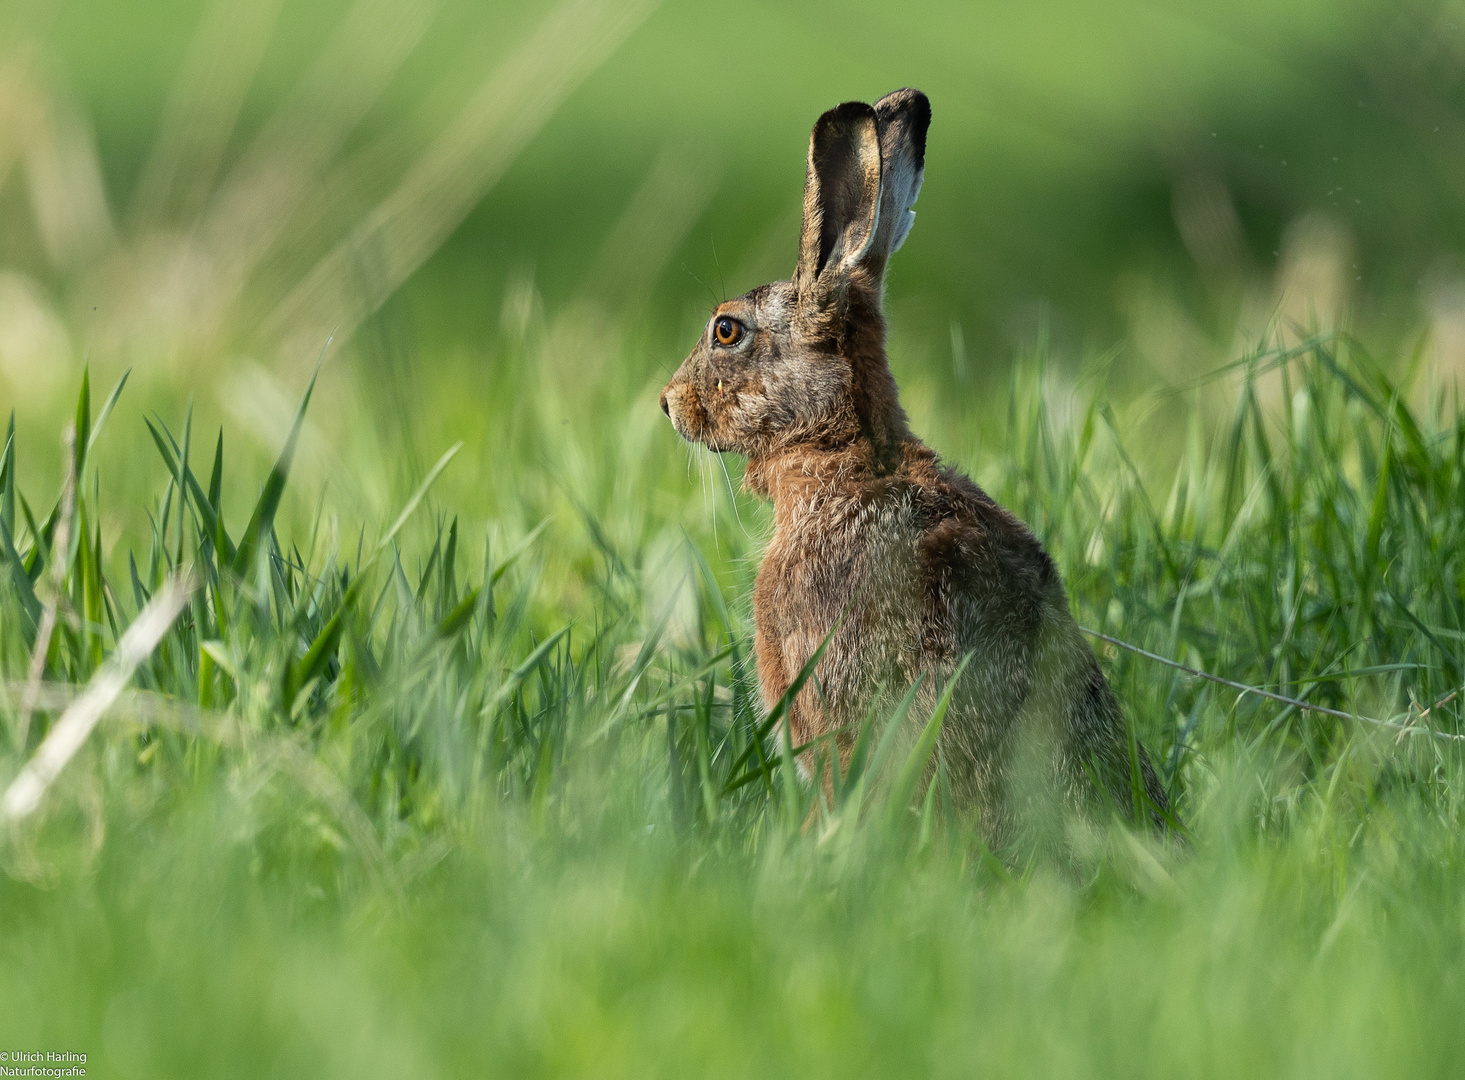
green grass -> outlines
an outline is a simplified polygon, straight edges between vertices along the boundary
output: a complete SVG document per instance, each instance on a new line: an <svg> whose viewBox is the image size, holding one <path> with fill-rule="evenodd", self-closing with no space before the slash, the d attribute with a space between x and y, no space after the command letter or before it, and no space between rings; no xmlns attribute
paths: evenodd
<svg viewBox="0 0 1465 1080"><path fill-rule="evenodd" d="M0 791L10 786L149 601L180 571L197 586L190 603L29 817L0 824L0 1050L87 1053L88 1076L665 1075L1417 1076L1458 1072L1465 987L1465 713L1465 421L1453 386L1460 350L1457 26L1429 6L1229 3L1185 20L1150 4L862 5L630 5L484 5L325 1L284 5L153 0L128 10L87 1L0 9L0 223L0 450ZM892 360L914 428L1033 525L1059 563L1084 627L1313 710L1205 680L1106 642L1098 655L1188 825L1189 842L1165 847L1113 820L1074 830L1063 855L984 847L935 784L923 790L925 745L872 716L855 770L831 789L804 785L755 698L748 602L769 509L737 491L739 465L681 446L654 402L714 293L731 294L789 270L809 123L831 103L912 82L930 91L938 112L919 224L891 277ZM1345 333L1298 341L1298 319L1404 345L1373 356ZM1084 366L1085 341L1118 349Z"/></svg>
<svg viewBox="0 0 1465 1080"><path fill-rule="evenodd" d="M436 443L404 478L353 453L376 435L339 416L310 427L322 398L351 401L331 366L272 470L216 449L233 443L185 412L142 420L127 388L106 417L84 382L74 420L80 469L67 551L56 550L62 484L18 486L20 439L7 443L0 498L8 544L0 588L0 780L8 782L148 598L183 567L201 584L192 602L34 814L0 837L0 1029L9 1048L87 1052L89 1076L606 1075L1444 1075L1459 1057L1465 950L1465 756L1460 699L1420 712L1465 682L1465 424L1453 400L1389 382L1385 367L1344 337L1260 350L1186 394L1158 394L1148 407L1191 417L1187 438L1126 453L1144 408L1107 405L1100 371L1075 388L1047 369L1042 350L1017 364L1005 422L985 426L985 451L954 455L1046 538L1084 625L1245 684L1414 729L1407 733L1241 695L1109 646L1103 663L1193 833L1189 847L1165 849L1113 822L1077 835L1067 860L987 850L940 795L900 783L911 771L872 721L863 773L843 779L832 804L798 778L755 705L746 599L767 512L735 492L713 460L678 450L639 379L536 385L524 372L552 368L564 334L530 338L479 399L480 440L436 473ZM40 610L61 596L38 712L22 746L19 710ZM334 439L355 470L311 491L293 474ZM944 448L970 437L960 413L924 407L916 379L916 423ZM443 395L438 434L457 430ZM402 492L372 512L369 490ZM1202 400L1232 403L1223 423Z"/></svg>

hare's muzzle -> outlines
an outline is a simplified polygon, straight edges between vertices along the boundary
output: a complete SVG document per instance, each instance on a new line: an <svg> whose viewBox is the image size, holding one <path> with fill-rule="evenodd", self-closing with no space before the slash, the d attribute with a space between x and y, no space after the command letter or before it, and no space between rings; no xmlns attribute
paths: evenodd
<svg viewBox="0 0 1465 1080"><path fill-rule="evenodd" d="M684 426L685 412L683 396L685 391L674 378L663 390L660 395L659 401L662 411L670 420L677 433L684 438L688 438L688 432Z"/></svg>
<svg viewBox="0 0 1465 1080"><path fill-rule="evenodd" d="M659 400L662 411L671 420L674 427L685 437L687 433L685 426L687 419L687 400L689 387L679 379L673 379L662 391Z"/></svg>
<svg viewBox="0 0 1465 1080"><path fill-rule="evenodd" d="M680 377L675 377L667 384L660 396L660 405L678 434L687 441L706 443L707 429L707 417L702 407L695 386Z"/></svg>

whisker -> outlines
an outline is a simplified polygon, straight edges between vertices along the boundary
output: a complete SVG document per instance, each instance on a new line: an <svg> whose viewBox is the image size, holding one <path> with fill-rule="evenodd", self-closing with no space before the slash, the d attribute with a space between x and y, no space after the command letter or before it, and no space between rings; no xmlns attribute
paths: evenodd
<svg viewBox="0 0 1465 1080"><path fill-rule="evenodd" d="M727 290L716 249L715 240L714 236L709 235L709 241L711 246L715 266L718 271L722 297L722 302L726 302L727 298Z"/></svg>
<svg viewBox="0 0 1465 1080"><path fill-rule="evenodd" d="M715 487L715 483L712 479L711 466L706 460L711 451L704 447L699 447L703 464L702 476L703 480L703 489L710 505L715 547L720 547L717 517L717 501Z"/></svg>
<svg viewBox="0 0 1465 1080"><path fill-rule="evenodd" d="M722 469L732 505L737 522L745 537L750 540L754 539L741 518L739 505L733 488L723 455L717 453L715 456Z"/></svg>
<svg viewBox="0 0 1465 1080"><path fill-rule="evenodd" d="M717 292L708 283L704 281L683 262L682 269L700 285L706 290L712 302L713 311L718 305Z"/></svg>

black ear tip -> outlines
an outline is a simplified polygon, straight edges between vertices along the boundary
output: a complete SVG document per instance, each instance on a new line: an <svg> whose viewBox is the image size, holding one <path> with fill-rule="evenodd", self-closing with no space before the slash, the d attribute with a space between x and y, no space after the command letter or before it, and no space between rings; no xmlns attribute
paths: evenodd
<svg viewBox="0 0 1465 1080"><path fill-rule="evenodd" d="M932 113L929 98L922 92L918 90L912 91L913 97L912 111L913 117L917 119L919 126L923 132L929 125Z"/></svg>
<svg viewBox="0 0 1465 1080"><path fill-rule="evenodd" d="M835 147L856 145L868 142L874 144L878 142L880 122L875 109L866 102L850 101L839 105L823 113L816 122L811 135L811 153L821 158L825 155L834 151Z"/></svg>
<svg viewBox="0 0 1465 1080"><path fill-rule="evenodd" d="M929 99L922 91L914 88L904 88L886 95L874 105L882 130L896 124L906 131L915 148L918 161L923 160L927 133L931 119L931 107Z"/></svg>
<svg viewBox="0 0 1465 1080"><path fill-rule="evenodd" d="M836 125L842 126L851 125L865 119L876 119L878 115L876 109L867 103L859 101L848 101L834 107L821 114L815 126L816 130Z"/></svg>
<svg viewBox="0 0 1465 1080"><path fill-rule="evenodd" d="M903 118L915 128L922 131L929 125L931 114L930 100L922 91L912 88L905 88L886 95L877 102L874 107L877 114L884 122L899 117Z"/></svg>
<svg viewBox="0 0 1465 1080"><path fill-rule="evenodd" d="M904 88L889 93L877 101L874 107L878 113L883 115L901 110L907 111L914 115L923 114L929 118L930 112L929 98L917 88Z"/></svg>

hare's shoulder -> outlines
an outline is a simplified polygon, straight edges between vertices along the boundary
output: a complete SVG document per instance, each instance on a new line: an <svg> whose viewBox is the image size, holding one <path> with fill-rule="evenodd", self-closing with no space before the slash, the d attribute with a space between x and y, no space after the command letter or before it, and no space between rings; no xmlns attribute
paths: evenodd
<svg viewBox="0 0 1465 1080"><path fill-rule="evenodd" d="M1066 604L1056 569L1038 539L1025 524L960 471L942 463L932 451L919 445L906 453L906 473L919 525L918 553L933 615L950 627L956 639L969 639L976 623L1011 634L1033 626L1047 608Z"/></svg>
<svg viewBox="0 0 1465 1080"><path fill-rule="evenodd" d="M1042 590L1055 575L1054 566L1037 538L1021 520L1002 506L961 471L942 462L932 450L913 440L904 450L899 475L910 488L909 500L919 521L924 558L952 569L996 563L1002 571L1033 579L1031 583Z"/></svg>

